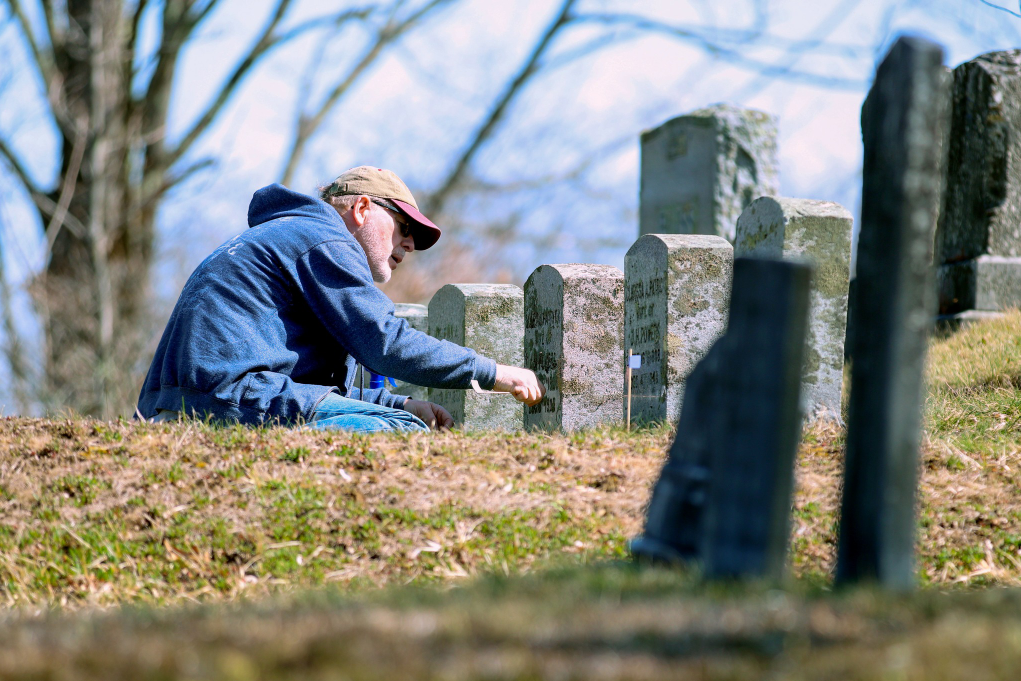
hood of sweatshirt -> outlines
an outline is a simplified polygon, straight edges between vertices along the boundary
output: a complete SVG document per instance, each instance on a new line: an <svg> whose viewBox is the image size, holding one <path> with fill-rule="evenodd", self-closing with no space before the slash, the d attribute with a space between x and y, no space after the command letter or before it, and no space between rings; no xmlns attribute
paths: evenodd
<svg viewBox="0 0 1021 681"><path fill-rule="evenodd" d="M297 217L324 220L335 223L342 220L334 208L322 200L293 191L280 184L271 184L255 192L248 210L248 224L250 228L278 218L287 217Z"/></svg>

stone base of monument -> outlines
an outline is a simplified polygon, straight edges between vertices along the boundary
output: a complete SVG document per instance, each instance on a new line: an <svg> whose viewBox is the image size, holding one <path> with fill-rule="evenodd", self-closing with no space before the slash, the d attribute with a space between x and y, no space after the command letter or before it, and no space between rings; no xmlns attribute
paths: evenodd
<svg viewBox="0 0 1021 681"><path fill-rule="evenodd" d="M1021 306L1021 257L1009 257L984 255L970 260L941 265L937 270L937 283L939 295L939 310L941 315L950 315L970 310L995 311Z"/></svg>

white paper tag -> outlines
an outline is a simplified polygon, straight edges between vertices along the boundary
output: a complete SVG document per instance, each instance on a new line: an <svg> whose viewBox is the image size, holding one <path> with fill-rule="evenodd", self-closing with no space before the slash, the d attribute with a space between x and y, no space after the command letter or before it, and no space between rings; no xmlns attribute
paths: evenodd
<svg viewBox="0 0 1021 681"><path fill-rule="evenodd" d="M470 384L474 392L478 394L492 394L509 395L509 392L502 391L486 390L480 388L478 381L473 379Z"/></svg>
<svg viewBox="0 0 1021 681"><path fill-rule="evenodd" d="M629 362L628 367L631 369L640 369L642 362L642 356L638 354L634 354L629 357Z"/></svg>

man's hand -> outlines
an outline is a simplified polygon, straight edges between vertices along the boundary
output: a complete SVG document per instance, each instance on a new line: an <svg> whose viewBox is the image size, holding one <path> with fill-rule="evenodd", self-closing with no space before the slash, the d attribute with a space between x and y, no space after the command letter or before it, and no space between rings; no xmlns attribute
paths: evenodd
<svg viewBox="0 0 1021 681"><path fill-rule="evenodd" d="M441 406L432 402L409 399L405 403L403 409L413 414L419 418L432 430L444 430L452 428L454 424L453 420L448 411Z"/></svg>
<svg viewBox="0 0 1021 681"><path fill-rule="evenodd" d="M507 365L497 364L496 380L493 390L511 393L517 400L531 406L539 403L547 390L531 370Z"/></svg>

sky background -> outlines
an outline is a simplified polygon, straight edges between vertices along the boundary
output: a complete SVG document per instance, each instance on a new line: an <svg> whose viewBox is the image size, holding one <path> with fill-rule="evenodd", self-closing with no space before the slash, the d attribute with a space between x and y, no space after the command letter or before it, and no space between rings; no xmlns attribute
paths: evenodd
<svg viewBox="0 0 1021 681"><path fill-rule="evenodd" d="M698 42L655 33L617 30L611 43L581 59L571 55L608 31L597 25L574 25L559 36L548 58L553 65L533 80L472 166L477 179L499 189L475 194L455 206L462 220L458 238L477 245L494 226L511 225L513 238L481 255L520 285L540 263L589 262L622 266L625 252L637 236L639 134L673 117L720 101L758 109L778 116L781 193L786 196L836 201L858 215L861 157L860 108L878 61L899 33L921 35L944 45L948 67L986 52L1021 46L1021 8L1016 0L777 0L767 3L766 38L744 44L733 37L754 25L756 4L750 0L718 0L714 2L580 0L586 12L630 12L693 28L698 35L732 49L711 54ZM365 163L393 169L415 190L432 190L510 77L517 71L559 3L551 0L459 0L416 29L361 79L310 144L291 188L309 193L347 168ZM355 26L325 40L314 33L283 48L261 64L220 119L184 161L213 157L217 164L174 190L160 208L158 292L171 303L191 269L215 246L243 230L251 192L280 178L294 123L301 82L310 71L312 101L364 48L367 36ZM175 84L168 135L174 140L201 111L268 18L272 4L266 0L223 0L186 51ZM52 127L21 42L4 6L0 11L0 128L42 185L52 184L59 164ZM0 163L0 228L8 279L17 287L41 266L40 226L15 178ZM288 24L335 10L339 3L297 2ZM18 297L18 320L30 333L34 323L25 297ZM144 25L145 44L153 45L159 26L151 10Z"/></svg>

